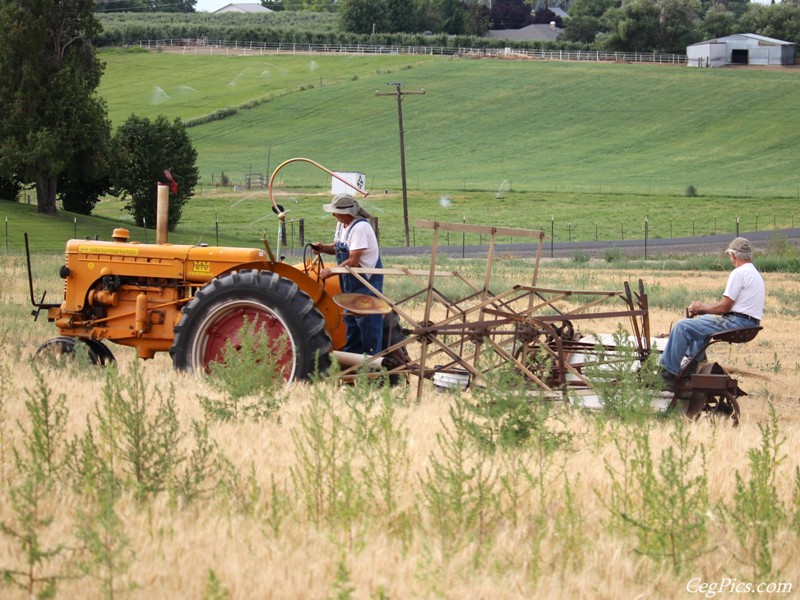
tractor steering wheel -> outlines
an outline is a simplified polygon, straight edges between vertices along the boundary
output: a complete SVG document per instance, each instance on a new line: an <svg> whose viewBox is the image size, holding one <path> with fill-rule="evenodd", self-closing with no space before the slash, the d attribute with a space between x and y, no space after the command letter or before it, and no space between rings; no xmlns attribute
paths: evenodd
<svg viewBox="0 0 800 600"><path fill-rule="evenodd" d="M324 269L324 265L321 254L314 255L312 243L308 243L304 246L303 253L304 272L308 275L310 270L314 270L318 280L321 280L320 273ZM312 258L309 262L307 258L307 252L310 248L312 252Z"/></svg>

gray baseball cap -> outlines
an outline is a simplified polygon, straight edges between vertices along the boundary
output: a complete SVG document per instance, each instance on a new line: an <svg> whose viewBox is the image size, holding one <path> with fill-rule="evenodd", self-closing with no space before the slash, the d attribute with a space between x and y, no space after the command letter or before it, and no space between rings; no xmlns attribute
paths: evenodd
<svg viewBox="0 0 800 600"><path fill-rule="evenodd" d="M749 240L745 238L741 237L737 237L731 242L726 250L729 254L731 252L748 253L752 253L752 246Z"/></svg>

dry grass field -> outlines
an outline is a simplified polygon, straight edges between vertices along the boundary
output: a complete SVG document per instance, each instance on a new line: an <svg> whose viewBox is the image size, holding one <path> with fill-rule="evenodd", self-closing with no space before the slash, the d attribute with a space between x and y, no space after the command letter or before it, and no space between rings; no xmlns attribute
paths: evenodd
<svg viewBox="0 0 800 600"><path fill-rule="evenodd" d="M800 587L800 338L800 283L795 275L767 274L768 299L763 332L745 346L716 345L712 358L758 377L743 374L742 425L650 415L608 415L533 402L510 422L465 410L477 398L427 391L418 403L407 389L340 388L330 383L293 385L269 417L212 420L200 400L225 394L208 380L175 373L166 355L141 363L126 349L115 348L119 368L53 367L30 361L37 346L56 333L51 323L30 318L26 273L21 256L1 256L0 301L0 598L36 598L52 589L56 598L206 599L445 598L685 598L744 591L747 584L763 598L792 597ZM582 289L619 289L623 281L642 278L651 295L653 333L666 332L691 298L717 298L724 286L725 274L669 271L626 272L618 269L553 268L543 265L541 285ZM34 271L54 274L59 257L35 257ZM497 276L510 283L527 280L519 262ZM58 298L61 281L50 275L36 284ZM500 430L517 436L501 444ZM478 444L476 430L493 443Z"/></svg>

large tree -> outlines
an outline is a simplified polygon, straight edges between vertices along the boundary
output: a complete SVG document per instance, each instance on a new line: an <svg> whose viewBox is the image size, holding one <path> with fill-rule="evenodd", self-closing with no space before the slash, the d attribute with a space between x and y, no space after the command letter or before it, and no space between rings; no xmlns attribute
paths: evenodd
<svg viewBox="0 0 800 600"><path fill-rule="evenodd" d="M800 7L796 3L784 2L767 6L756 3L751 4L740 19L740 30L755 33L769 37L800 44Z"/></svg>
<svg viewBox="0 0 800 600"><path fill-rule="evenodd" d="M436 18L437 27L434 31L446 33L452 35L459 35L464 33L466 28L466 12L463 4L458 0L429 0L429 4Z"/></svg>
<svg viewBox="0 0 800 600"><path fill-rule="evenodd" d="M7 178L0 175L0 200L17 201L18 196L22 188L22 184L13 177L14 176Z"/></svg>
<svg viewBox="0 0 800 600"><path fill-rule="evenodd" d="M67 167L74 155L87 146L87 138L94 140L108 128L105 106L95 93L102 73L102 66L90 41L99 32L100 26L93 13L93 0L0 0L0 116L0 175L16 172L23 181L35 183L39 212L55 215L58 177Z"/></svg>
<svg viewBox="0 0 800 600"><path fill-rule="evenodd" d="M721 3L711 5L707 11L703 18L700 26L701 36L704 39L710 39L730 35L738 31L738 26L735 14L729 10Z"/></svg>
<svg viewBox="0 0 800 600"><path fill-rule="evenodd" d="M373 32L383 33L390 31L389 26L388 9L386 0L341 0L338 13L339 27L344 30L352 33L369 34Z"/></svg>
<svg viewBox="0 0 800 600"><path fill-rule="evenodd" d="M173 230L180 219L182 207L192 195L198 180L198 171L196 165L197 154L182 122L178 119L171 123L163 115L151 120L133 115L115 132L114 140L116 147L112 179L116 194L127 196L126 209L132 214L138 226L156 227L157 182L167 183L163 170L168 169L178 184L178 192L170 195L168 229Z"/></svg>
<svg viewBox="0 0 800 600"><path fill-rule="evenodd" d="M495 29L518 29L524 27L533 23L533 9L530 2L523 0L495 0L491 6L491 14L492 27Z"/></svg>
<svg viewBox="0 0 800 600"><path fill-rule="evenodd" d="M348 32L369 34L373 32L381 33L390 32L402 32L411 33L418 30L418 10L413 0L339 0L338 5L338 16L340 28Z"/></svg>
<svg viewBox="0 0 800 600"><path fill-rule="evenodd" d="M618 8L613 8L606 11L603 16L610 23L610 33L605 43L610 50L657 52L668 52L683 53L687 44L699 40L699 34L697 28L699 21L699 0L634 0Z"/></svg>

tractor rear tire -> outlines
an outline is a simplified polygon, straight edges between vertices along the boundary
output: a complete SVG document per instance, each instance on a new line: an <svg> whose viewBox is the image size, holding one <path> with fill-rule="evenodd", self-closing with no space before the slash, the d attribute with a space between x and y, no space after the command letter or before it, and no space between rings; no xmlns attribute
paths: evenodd
<svg viewBox="0 0 800 600"><path fill-rule="evenodd" d="M249 270L230 273L214 279L196 293L192 301L184 307L182 317L174 329L175 337L169 352L177 369L190 372L208 372L211 363L223 361L223 352L229 342L237 348L239 332L246 323L253 323L277 344L279 339L285 338L285 346L279 347L283 353L278 362L287 382L307 379L317 372L324 373L330 365L332 344L324 318L314 305L314 301L293 282L268 271Z"/></svg>

